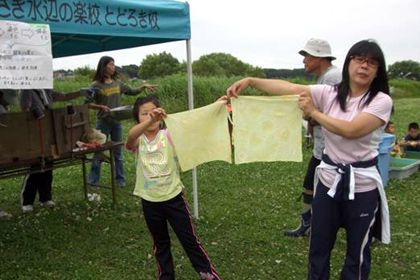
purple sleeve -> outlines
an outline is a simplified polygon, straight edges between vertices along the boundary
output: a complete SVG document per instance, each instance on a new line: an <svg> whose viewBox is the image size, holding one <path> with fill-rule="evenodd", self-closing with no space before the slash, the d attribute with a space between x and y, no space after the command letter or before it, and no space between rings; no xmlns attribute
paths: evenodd
<svg viewBox="0 0 420 280"><path fill-rule="evenodd" d="M392 100L390 96L381 92L379 92L376 97L372 100L370 104L363 109L362 112L368 113L373 115L379 118L385 122L385 124L389 121L392 109L393 104Z"/></svg>

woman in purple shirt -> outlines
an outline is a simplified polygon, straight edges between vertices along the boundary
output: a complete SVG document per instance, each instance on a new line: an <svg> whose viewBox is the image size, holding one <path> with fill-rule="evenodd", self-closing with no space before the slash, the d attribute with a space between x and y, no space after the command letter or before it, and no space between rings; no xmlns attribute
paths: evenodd
<svg viewBox="0 0 420 280"><path fill-rule="evenodd" d="M370 268L370 245L373 234L384 243L390 243L389 213L385 194L377 166L378 147L381 133L389 119L392 109L392 101L390 97L384 55L378 44L372 40L363 40L352 46L345 59L342 76L344 80L336 86L322 85L307 86L295 84L280 80L245 78L233 84L227 91L228 97L236 97L246 88L250 86L273 95L299 94L299 105L306 117L312 118L323 127L325 139L325 148L321 164L317 167L312 214L312 226L310 236L308 279L329 279L330 257L340 226L345 229L347 237L347 249L345 262L341 274L341 279L368 279Z"/></svg>

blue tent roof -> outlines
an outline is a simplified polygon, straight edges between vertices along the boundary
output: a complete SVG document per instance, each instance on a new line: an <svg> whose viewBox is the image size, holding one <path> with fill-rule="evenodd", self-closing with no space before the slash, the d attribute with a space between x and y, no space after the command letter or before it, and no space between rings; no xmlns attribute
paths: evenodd
<svg viewBox="0 0 420 280"><path fill-rule="evenodd" d="M11 20L32 23L44 23L50 25L52 36L52 49L54 58L68 56L135 47L188 39L191 39L189 8L188 3L169 0L56 0L49 1L36 0L32 1L17 1L12 5L5 1L0 7L0 20Z"/></svg>

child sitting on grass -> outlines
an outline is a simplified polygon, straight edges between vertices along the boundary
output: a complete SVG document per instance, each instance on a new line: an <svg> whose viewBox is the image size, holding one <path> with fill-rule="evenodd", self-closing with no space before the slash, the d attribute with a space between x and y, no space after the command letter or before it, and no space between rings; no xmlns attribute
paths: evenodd
<svg viewBox="0 0 420 280"><path fill-rule="evenodd" d="M400 146L404 148L404 151L411 151L420 152L420 140L419 127L418 123L414 122L413 122L409 124L408 129L408 133L403 139L400 143Z"/></svg>
<svg viewBox="0 0 420 280"><path fill-rule="evenodd" d="M158 280L175 279L174 266L170 246L170 238L167 223L170 224L187 254L196 272L200 275L201 279L210 280L220 279L207 254L195 233L193 222L183 191L184 186L180 179L174 147L167 129L161 129L161 123L166 114L164 110L160 108L159 99L154 95L149 95L136 100L133 110L134 118L137 124L131 128L128 134L126 146L127 150L134 152L137 156L137 171L134 195L141 197L144 216L147 225L152 237L154 249L154 253L158 263Z"/></svg>
<svg viewBox="0 0 420 280"><path fill-rule="evenodd" d="M401 157L402 153L401 149L397 141L395 139L392 144L392 149L390 153L392 157ZM386 126L385 128L385 132L389 134L396 135L395 126L393 122L391 121L389 121Z"/></svg>

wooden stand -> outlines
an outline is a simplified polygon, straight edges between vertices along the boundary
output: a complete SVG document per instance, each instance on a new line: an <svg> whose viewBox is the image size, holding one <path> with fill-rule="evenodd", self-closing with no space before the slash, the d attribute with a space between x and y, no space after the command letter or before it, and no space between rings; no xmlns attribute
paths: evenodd
<svg viewBox="0 0 420 280"><path fill-rule="evenodd" d="M115 169L113 151L115 147L121 146L124 142L115 142L109 141L100 147L72 153L66 153L59 157L55 158L46 159L46 167L42 168L40 165L39 159L35 159L22 161L16 163L0 164L0 179L4 179L29 174L41 172L48 170L52 170L74 165L82 164L83 182L83 187L85 199L87 199L88 189L86 174L86 162L91 161L87 156L94 153L109 151L109 157L103 154L103 159L110 164L112 197L113 199L113 205L116 205L116 190Z"/></svg>
<svg viewBox="0 0 420 280"><path fill-rule="evenodd" d="M45 116L39 120L35 119L31 113L27 112L4 114L0 114L0 133L1 137L0 146L0 179L7 178L50 170L78 164L82 163L83 181L83 187L85 198L87 199L88 189L86 175L86 162L91 160L86 156L98 152L109 151L109 157L103 154L102 159L110 164L111 172L111 186L114 206L116 203L116 188L114 158L112 149L123 144L122 142L108 142L98 148L75 152L73 152L76 141L81 140L84 134L90 127L89 116L87 105L73 107L75 108L75 114L71 116L67 114L66 108L62 108L44 111Z"/></svg>

